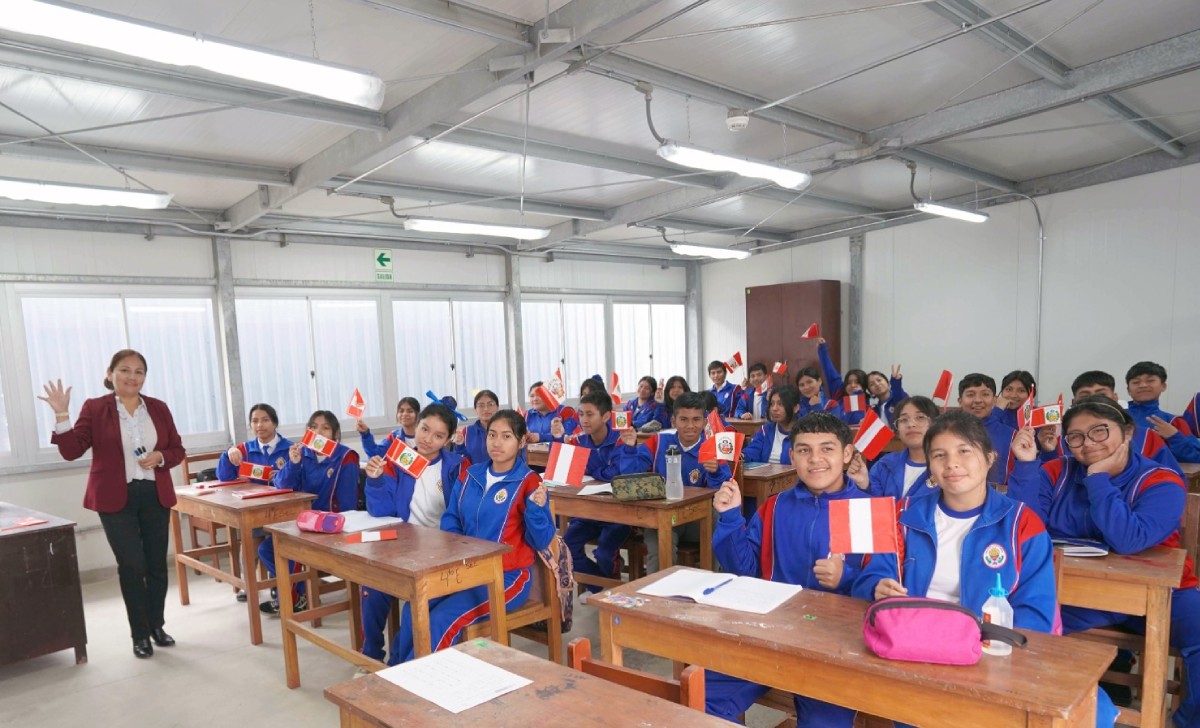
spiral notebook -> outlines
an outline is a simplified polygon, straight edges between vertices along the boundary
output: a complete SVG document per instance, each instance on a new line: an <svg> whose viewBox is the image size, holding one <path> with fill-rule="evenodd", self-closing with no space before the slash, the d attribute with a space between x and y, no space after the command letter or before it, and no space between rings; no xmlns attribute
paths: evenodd
<svg viewBox="0 0 1200 728"><path fill-rule="evenodd" d="M701 604L760 614L769 613L795 595L802 591L802 586L770 581L751 577L689 569L680 569L639 590L639 594L664 597L689 599Z"/></svg>

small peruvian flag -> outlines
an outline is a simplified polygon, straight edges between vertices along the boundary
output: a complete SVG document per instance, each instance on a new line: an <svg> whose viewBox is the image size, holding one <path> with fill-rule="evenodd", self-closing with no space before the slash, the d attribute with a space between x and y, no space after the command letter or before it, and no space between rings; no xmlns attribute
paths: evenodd
<svg viewBox="0 0 1200 728"><path fill-rule="evenodd" d="M612 411L612 428L615 430L625 430L632 429L633 425L630 411Z"/></svg>
<svg viewBox="0 0 1200 728"><path fill-rule="evenodd" d="M347 407L346 413L351 417L361 420L365 412L365 402L359 390L356 388L354 391Z"/></svg>
<svg viewBox="0 0 1200 728"><path fill-rule="evenodd" d="M949 370L944 370L941 374L932 396L932 400L944 412L949 402L949 398L952 390L953 376Z"/></svg>
<svg viewBox="0 0 1200 728"><path fill-rule="evenodd" d="M734 354L732 358L723 364L729 373L733 373L735 370L743 365L743 360L740 351Z"/></svg>
<svg viewBox="0 0 1200 728"><path fill-rule="evenodd" d="M396 530L385 530L381 531L367 531L348 534L344 543L354 544L393 540L398 539L398 534Z"/></svg>
<svg viewBox="0 0 1200 728"><path fill-rule="evenodd" d="M614 404L618 405L622 404L619 389L619 379L617 373L613 372L611 375L611 385L610 394Z"/></svg>
<svg viewBox="0 0 1200 728"><path fill-rule="evenodd" d="M760 385L755 388L755 394L764 396L774 388L773 375L768 375Z"/></svg>
<svg viewBox="0 0 1200 728"><path fill-rule="evenodd" d="M726 431L717 433L705 440L699 448L697 457L699 462L706 462L714 460L721 461L737 462L740 457L744 439L744 435L735 431Z"/></svg>
<svg viewBox="0 0 1200 728"><path fill-rule="evenodd" d="M858 498L835 500L829 502L830 551L839 554L897 553L898 549L895 499L891 497L881 498Z"/></svg>
<svg viewBox="0 0 1200 728"><path fill-rule="evenodd" d="M820 337L819 327L818 323L813 323L805 330L800 339L815 339Z"/></svg>
<svg viewBox="0 0 1200 728"><path fill-rule="evenodd" d="M584 478L588 459L591 451L589 448L560 443L553 443L550 450L544 475L545 480L580 487Z"/></svg>
<svg viewBox="0 0 1200 728"><path fill-rule="evenodd" d="M710 438L718 433L726 431L726 426L720 415L718 410L714 409L708 414L705 429L705 435Z"/></svg>
<svg viewBox="0 0 1200 728"><path fill-rule="evenodd" d="M868 460L874 460L894 436L894 432L888 428L873 410L867 410L866 414L859 427L853 446ZM844 552L848 553L860 553L858 552Z"/></svg>
<svg viewBox="0 0 1200 728"><path fill-rule="evenodd" d="M566 393L565 386L565 381L560 367L555 370L554 375L551 379L548 384L550 391L558 398L564 398Z"/></svg>
<svg viewBox="0 0 1200 728"><path fill-rule="evenodd" d="M788 368L786 360L781 362L778 361L773 364L772 373L781 375L786 374Z"/></svg>
<svg viewBox="0 0 1200 728"><path fill-rule="evenodd" d="M427 459L397 437L392 443L385 454L386 459L414 478L419 478L429 463Z"/></svg>
<svg viewBox="0 0 1200 728"><path fill-rule="evenodd" d="M274 472L272 467L267 465L255 464L243 461L238 470L238 474L239 478L250 479L261 481L268 481Z"/></svg>
<svg viewBox="0 0 1200 728"><path fill-rule="evenodd" d="M1034 409L1031 414L1029 425L1036 428L1040 427L1053 426L1061 424L1063 413L1063 401L1061 393L1057 403L1053 405L1047 405Z"/></svg>
<svg viewBox="0 0 1200 728"><path fill-rule="evenodd" d="M843 410L848 413L853 412L864 412L867 408L867 398L865 394L858 394L846 395L843 399Z"/></svg>
<svg viewBox="0 0 1200 728"><path fill-rule="evenodd" d="M304 446L323 456L331 456L334 452L337 446L337 442L319 435L313 430L306 430L301 441Z"/></svg>
<svg viewBox="0 0 1200 728"><path fill-rule="evenodd" d="M1017 411L1017 417L1018 429L1026 427L1030 425L1031 420L1034 410L1034 390L1031 388L1029 395Z"/></svg>
<svg viewBox="0 0 1200 728"><path fill-rule="evenodd" d="M549 388L544 385L540 385L535 391L543 403L545 407L552 411L557 410L560 405L558 398L551 392Z"/></svg>
<svg viewBox="0 0 1200 728"><path fill-rule="evenodd" d="M570 420L578 421L578 414L576 410L568 406L564 406L559 412L558 417L565 423Z"/></svg>

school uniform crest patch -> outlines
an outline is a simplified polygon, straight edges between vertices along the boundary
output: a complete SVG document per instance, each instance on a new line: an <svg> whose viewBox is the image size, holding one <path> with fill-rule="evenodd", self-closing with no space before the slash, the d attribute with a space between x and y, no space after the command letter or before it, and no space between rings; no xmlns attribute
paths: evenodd
<svg viewBox="0 0 1200 728"><path fill-rule="evenodd" d="M694 486L698 484L701 477L701 473L699 469L695 469L690 471L689 478L690 483Z"/></svg>
<svg viewBox="0 0 1200 728"><path fill-rule="evenodd" d="M493 499L495 504L499 505L505 503L508 498L508 492L504 489L499 489L496 493Z"/></svg>
<svg viewBox="0 0 1200 728"><path fill-rule="evenodd" d="M334 470L331 466L329 469L328 467L326 474L326 478L330 478L334 475Z"/></svg>
<svg viewBox="0 0 1200 728"><path fill-rule="evenodd" d="M276 469L282 468L284 464L284 458L280 455L275 462Z"/></svg>
<svg viewBox="0 0 1200 728"><path fill-rule="evenodd" d="M1007 560L1007 553L1003 547L998 543L994 543L987 546L983 551L982 558L985 564L990 568L997 569L1003 566Z"/></svg>

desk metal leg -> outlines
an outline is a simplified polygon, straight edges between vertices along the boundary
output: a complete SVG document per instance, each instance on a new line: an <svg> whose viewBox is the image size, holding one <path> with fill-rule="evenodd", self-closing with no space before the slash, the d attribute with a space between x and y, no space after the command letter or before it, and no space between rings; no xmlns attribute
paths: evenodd
<svg viewBox="0 0 1200 728"><path fill-rule="evenodd" d="M1141 728L1161 728L1165 722L1165 684L1168 674L1171 588L1149 588L1147 596L1145 650L1143 657L1142 719Z"/></svg>
<svg viewBox="0 0 1200 728"><path fill-rule="evenodd" d="M181 517L178 511L172 509L170 515L171 530L175 546L175 552L177 556L186 552L186 548L183 543L181 521ZM180 601L181 605L187 606L190 602L187 569L176 557L176 570Z"/></svg>
<svg viewBox="0 0 1200 728"><path fill-rule="evenodd" d="M276 540L275 546L276 578L277 590L279 595L281 634L285 665L286 682L288 687L293 689L300 686L300 680L296 637L290 628L294 619L294 607L292 599L292 576L288 567L288 560L284 552L285 548ZM248 576L253 570L247 566ZM257 605L252 605L256 610Z"/></svg>
<svg viewBox="0 0 1200 728"><path fill-rule="evenodd" d="M241 557L244 567L247 598L246 604L250 626L250 637L252 645L262 644L262 627L258 601L259 591L257 573L255 566L256 555L252 538L248 538L246 533L241 533L239 528ZM287 573L286 560L284 566L284 572ZM234 529L230 526L231 538ZM282 597L283 590L281 588L280 593Z"/></svg>

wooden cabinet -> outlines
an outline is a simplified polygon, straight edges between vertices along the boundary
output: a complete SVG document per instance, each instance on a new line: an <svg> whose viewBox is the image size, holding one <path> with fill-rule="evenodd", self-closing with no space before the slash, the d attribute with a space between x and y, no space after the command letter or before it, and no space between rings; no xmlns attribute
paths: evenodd
<svg viewBox="0 0 1200 728"><path fill-rule="evenodd" d="M0 502L0 666L70 648L75 650L77 665L87 661L86 646L87 642L73 522L6 503ZM13 522L26 517L44 519L47 523L11 529Z"/></svg>
<svg viewBox="0 0 1200 728"><path fill-rule="evenodd" d="M795 374L801 367L810 366L819 367L816 341L799 338L813 322L819 325L821 334L828 342L833 361L840 369L841 335L841 285L840 281L818 280L746 288L747 367L754 362L763 362L769 369L774 362L786 360L789 366L788 379L794 381Z"/></svg>

